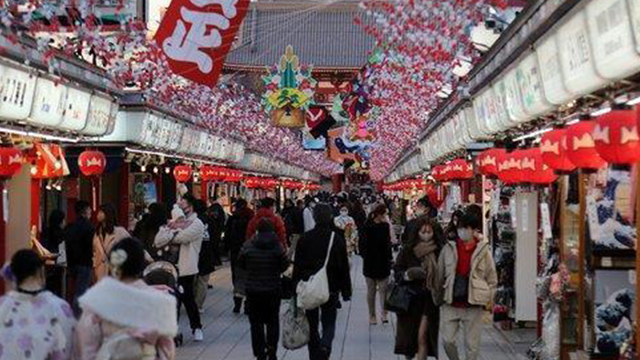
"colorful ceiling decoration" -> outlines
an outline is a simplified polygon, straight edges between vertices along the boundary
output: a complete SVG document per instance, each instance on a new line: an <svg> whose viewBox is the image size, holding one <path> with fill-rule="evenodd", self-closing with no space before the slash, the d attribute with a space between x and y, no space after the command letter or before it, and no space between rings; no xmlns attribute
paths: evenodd
<svg viewBox="0 0 640 360"><path fill-rule="evenodd" d="M504 1L476 0L453 0L449 1L433 0L397 1L388 2L365 0L361 4L367 15L375 18L375 26L364 25L360 19L356 19L370 35L376 38L379 47L371 55L362 73L364 91L368 93L368 101L381 109L378 118L372 125L378 139L385 139L374 144L371 156L372 179L380 180L390 171L407 146L416 141L428 118L429 113L435 109L441 99L436 94L447 88L456 89L460 86L459 80L453 71L462 58L477 60L479 55L474 49L470 36L471 28L482 21L490 6L505 7Z"/></svg>

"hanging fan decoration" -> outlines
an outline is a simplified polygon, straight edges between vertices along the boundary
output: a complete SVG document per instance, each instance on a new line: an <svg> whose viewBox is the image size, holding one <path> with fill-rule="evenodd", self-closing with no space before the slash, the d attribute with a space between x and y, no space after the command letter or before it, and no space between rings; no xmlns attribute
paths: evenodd
<svg viewBox="0 0 640 360"><path fill-rule="evenodd" d="M295 54L292 46L288 45L285 52L282 56L279 64L268 69L268 75L264 76L263 80L265 84L265 91L262 98L262 104L267 112L271 113L272 123L276 126L294 128L302 128L305 124L305 112L314 102L314 95L317 82L312 76L312 66L300 65L298 56Z"/></svg>

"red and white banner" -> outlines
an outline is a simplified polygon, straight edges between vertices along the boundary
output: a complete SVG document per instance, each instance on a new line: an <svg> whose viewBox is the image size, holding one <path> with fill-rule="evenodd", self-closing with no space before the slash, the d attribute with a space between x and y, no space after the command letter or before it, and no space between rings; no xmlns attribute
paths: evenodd
<svg viewBox="0 0 640 360"><path fill-rule="evenodd" d="M224 62L248 9L250 0L173 0L168 8L155 37L156 42L168 59L171 70L176 74L201 84L214 87L222 70Z"/></svg>

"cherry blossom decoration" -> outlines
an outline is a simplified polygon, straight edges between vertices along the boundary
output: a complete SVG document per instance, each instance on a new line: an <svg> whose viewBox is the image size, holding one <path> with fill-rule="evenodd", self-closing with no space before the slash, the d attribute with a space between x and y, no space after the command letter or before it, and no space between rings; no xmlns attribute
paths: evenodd
<svg viewBox="0 0 640 360"><path fill-rule="evenodd" d="M446 88L461 89L461 84L453 72L460 58L479 59L470 41L470 30L472 26L482 21L484 12L488 10L488 5L503 7L505 3L488 0L395 0L387 2L372 0L366 0L360 4L366 15L375 18L375 25L365 25L356 17L356 22L362 25L366 32L375 38L382 52L374 53L364 71L365 84L371 103L381 108L380 120L374 124L379 141L374 145L371 162L373 180L382 179L391 169L406 147L413 141L417 141L420 133L426 124L430 112L436 108L440 100L436 94Z"/></svg>

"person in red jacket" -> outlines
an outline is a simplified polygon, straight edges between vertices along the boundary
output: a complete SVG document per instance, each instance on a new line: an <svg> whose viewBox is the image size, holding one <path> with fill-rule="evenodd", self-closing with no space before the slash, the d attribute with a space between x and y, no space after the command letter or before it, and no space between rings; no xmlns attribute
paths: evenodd
<svg viewBox="0 0 640 360"><path fill-rule="evenodd" d="M287 250L286 235L286 228L283 219L275 213L275 207L276 203L274 199L268 197L261 200L256 213L252 220L249 223L247 227L247 235L246 237L247 241L252 239L256 234L257 226L261 219L266 218L273 224L279 241L285 251Z"/></svg>

